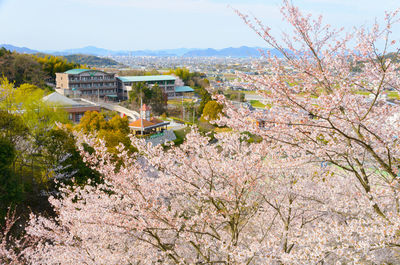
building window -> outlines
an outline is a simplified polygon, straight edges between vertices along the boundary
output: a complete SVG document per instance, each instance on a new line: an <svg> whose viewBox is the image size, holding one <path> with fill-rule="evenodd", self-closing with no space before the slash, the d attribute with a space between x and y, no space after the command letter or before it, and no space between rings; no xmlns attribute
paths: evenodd
<svg viewBox="0 0 400 265"><path fill-rule="evenodd" d="M76 113L75 118L75 122L78 122L78 124L83 116L83 113Z"/></svg>

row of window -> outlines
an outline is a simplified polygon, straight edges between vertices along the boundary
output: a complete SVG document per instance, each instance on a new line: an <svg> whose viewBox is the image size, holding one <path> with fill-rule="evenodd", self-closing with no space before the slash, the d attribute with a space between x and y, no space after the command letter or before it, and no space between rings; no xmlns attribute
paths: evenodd
<svg viewBox="0 0 400 265"><path fill-rule="evenodd" d="M69 77L69 80L72 81L79 81L96 80L112 80L116 79L114 77L106 76L84 76L80 77Z"/></svg>
<svg viewBox="0 0 400 265"><path fill-rule="evenodd" d="M99 90L95 90L81 91L82 95L97 95L99 94L101 95L108 94L106 95L110 94L114 94L116 93L116 89L109 90L103 89L105 90L101 89Z"/></svg>
<svg viewBox="0 0 400 265"><path fill-rule="evenodd" d="M153 85L158 84L160 86L174 85L176 83L173 81L147 81L149 82L144 82L148 85ZM124 84L127 86L131 86L134 85L132 84L137 82L126 82L125 82Z"/></svg>
<svg viewBox="0 0 400 265"><path fill-rule="evenodd" d="M71 89L76 88L89 88L96 87L94 88L109 87L113 87L116 85L113 83L94 83L92 84L79 84L71 85L70 87Z"/></svg>
<svg viewBox="0 0 400 265"><path fill-rule="evenodd" d="M168 80L166 81L149 81L145 83L152 85L151 84L167 85L173 84L176 82L172 80Z"/></svg>

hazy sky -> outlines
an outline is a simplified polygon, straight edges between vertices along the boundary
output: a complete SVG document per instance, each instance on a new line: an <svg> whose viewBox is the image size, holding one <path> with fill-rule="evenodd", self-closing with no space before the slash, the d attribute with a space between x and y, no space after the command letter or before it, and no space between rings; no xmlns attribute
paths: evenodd
<svg viewBox="0 0 400 265"><path fill-rule="evenodd" d="M247 27L228 5L248 13L254 14L266 24L278 30L285 30L279 12L280 0L0 0L0 42L42 50L56 50L94 45L98 47L116 50L158 49L179 48L219 48L245 46L265 46L263 42ZM294 3L306 11L318 15L322 13L328 23L337 26L351 27L355 25L370 24L377 18L383 17L384 11L400 7L400 0L293 0Z"/></svg>

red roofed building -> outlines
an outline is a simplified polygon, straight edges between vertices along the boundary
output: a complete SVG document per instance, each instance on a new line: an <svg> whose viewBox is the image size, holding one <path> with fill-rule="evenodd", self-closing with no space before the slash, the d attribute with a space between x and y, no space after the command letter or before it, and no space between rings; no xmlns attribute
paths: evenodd
<svg viewBox="0 0 400 265"><path fill-rule="evenodd" d="M135 134L142 134L142 130L144 134L151 134L159 132L164 132L162 131L167 130L167 126L171 123L165 121L154 118L151 118L151 108L145 104L144 104L140 110L141 118L140 118L133 122L129 124L129 126L134 132L135 130Z"/></svg>

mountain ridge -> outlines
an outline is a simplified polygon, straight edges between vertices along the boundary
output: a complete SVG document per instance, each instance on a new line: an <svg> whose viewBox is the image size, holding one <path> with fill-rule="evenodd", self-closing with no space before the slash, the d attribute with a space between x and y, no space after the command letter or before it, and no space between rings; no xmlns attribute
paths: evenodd
<svg viewBox="0 0 400 265"><path fill-rule="evenodd" d="M282 55L278 50L256 47L240 46L242 47L231 47L220 49L208 48L204 49L190 48L164 49L156 50L134 50L130 51L126 50L112 50L90 46L86 46L81 48L69 49L58 51L41 51L35 50L25 47L20 47L9 44L0 44L0 46L12 51L15 51L21 53L33 54L38 53L44 53L59 56L63 56L79 54L98 56L106 57L109 56L146 56L165 57L169 56L186 57L260 57L261 55L260 51L269 52L274 56L282 57Z"/></svg>

